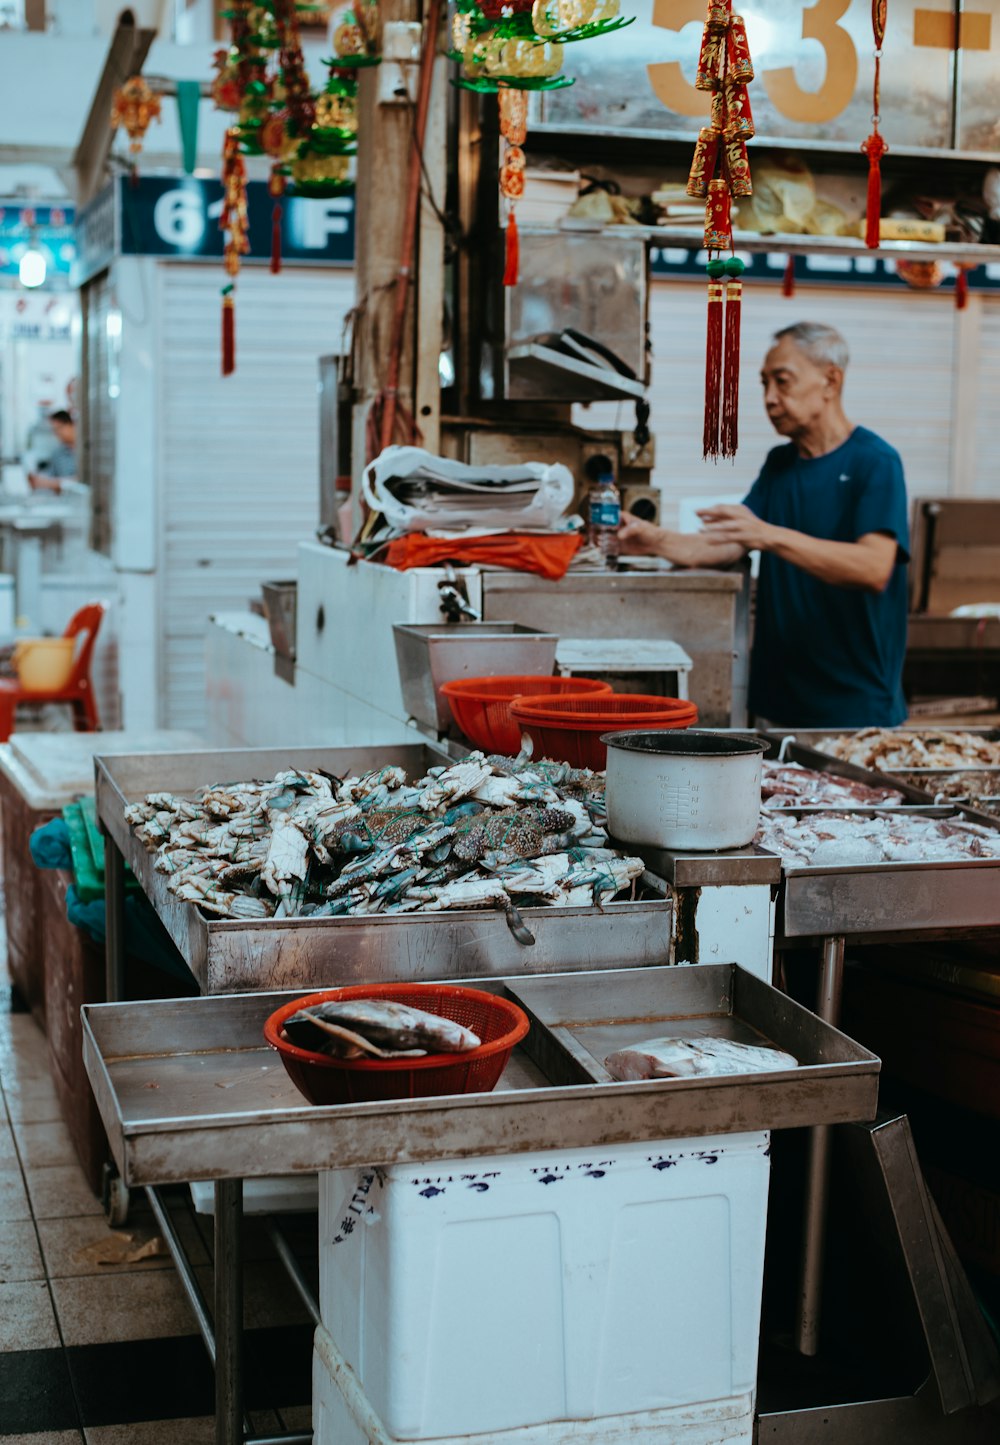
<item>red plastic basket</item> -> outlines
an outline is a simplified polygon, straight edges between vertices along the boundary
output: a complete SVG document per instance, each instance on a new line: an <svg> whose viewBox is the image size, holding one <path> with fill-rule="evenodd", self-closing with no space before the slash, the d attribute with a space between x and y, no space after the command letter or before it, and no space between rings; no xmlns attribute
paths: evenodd
<svg viewBox="0 0 1000 1445"><path fill-rule="evenodd" d="M510 704L517 697L545 697L553 695L595 695L611 693L612 689L609 683L583 678L555 676L507 675L499 677L462 679L444 683L440 691L447 698L457 725L472 743L485 751L514 756L521 750L521 730L511 715Z"/></svg>
<svg viewBox="0 0 1000 1445"><path fill-rule="evenodd" d="M515 1045L529 1032L529 1019L522 1009L507 999L482 990L442 984L378 984L334 988L299 997L276 1010L264 1023L265 1038L279 1053L289 1077L303 1095L313 1104L337 1104L491 1091L499 1080ZM342 1060L300 1048L282 1035L285 1020L300 1009L333 999L380 998L397 1002L448 1018L474 1031L483 1041L478 1048L462 1053L428 1054L418 1058Z"/></svg>
<svg viewBox="0 0 1000 1445"><path fill-rule="evenodd" d="M522 697L511 704L512 716L520 728L529 735L537 758L547 757L579 767L603 770L606 766L607 748L600 740L602 732L686 728L698 722L697 706L686 700L635 694L613 693L609 695L539 699Z"/></svg>

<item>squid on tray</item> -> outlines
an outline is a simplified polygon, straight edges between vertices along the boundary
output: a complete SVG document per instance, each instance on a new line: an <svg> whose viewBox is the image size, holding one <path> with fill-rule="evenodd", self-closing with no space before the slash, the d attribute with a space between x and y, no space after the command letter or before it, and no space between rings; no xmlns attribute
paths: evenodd
<svg viewBox="0 0 1000 1445"><path fill-rule="evenodd" d="M270 781L214 785L187 799L156 792L126 809L126 817L175 894L218 916L236 919L385 915L458 909L494 908L503 912L514 935L525 945L535 942L517 909L526 905L601 906L632 890L645 868L640 859L624 856L606 847L603 775L564 765L472 753L460 763L434 768L412 785L400 767L386 767L342 780L321 771L283 771Z"/></svg>

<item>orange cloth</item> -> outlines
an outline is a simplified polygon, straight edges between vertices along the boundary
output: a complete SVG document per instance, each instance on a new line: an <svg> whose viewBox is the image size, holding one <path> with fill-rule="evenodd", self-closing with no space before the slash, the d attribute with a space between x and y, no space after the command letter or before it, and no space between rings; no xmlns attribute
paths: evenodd
<svg viewBox="0 0 1000 1445"><path fill-rule="evenodd" d="M445 562L497 565L515 570L536 573L549 580L559 580L565 575L571 561L581 545L580 533L563 533L542 535L511 533L446 540L431 538L422 533L412 533L392 541L387 548L385 559L391 566L404 570L415 567L430 567Z"/></svg>

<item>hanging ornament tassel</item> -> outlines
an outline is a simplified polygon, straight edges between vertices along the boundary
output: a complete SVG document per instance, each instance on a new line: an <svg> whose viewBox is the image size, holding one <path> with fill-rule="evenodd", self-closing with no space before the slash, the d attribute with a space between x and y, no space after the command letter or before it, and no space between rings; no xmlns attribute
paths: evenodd
<svg viewBox="0 0 1000 1445"><path fill-rule="evenodd" d="M967 308L969 287L967 268L959 263L957 270L955 285L955 306L957 310L963 310Z"/></svg>
<svg viewBox="0 0 1000 1445"><path fill-rule="evenodd" d="M703 455L717 461L720 454L720 426L722 406L723 345L724 261L714 260L708 263L709 284L708 289L706 348L705 397L703 431Z"/></svg>
<svg viewBox="0 0 1000 1445"><path fill-rule="evenodd" d="M872 0L872 23L874 43L874 71L873 88L872 131L860 148L867 155L869 163L866 213L865 244L874 250L880 243L881 189L880 161L889 148L880 132L880 68L887 15L887 0Z"/></svg>
<svg viewBox="0 0 1000 1445"><path fill-rule="evenodd" d="M222 318L221 373L224 377L235 373L235 317L234 288L230 285L223 288L222 295Z"/></svg>
<svg viewBox="0 0 1000 1445"><path fill-rule="evenodd" d="M280 273L282 265L281 240L282 230L282 204L276 200L272 210L270 270L272 274Z"/></svg>
<svg viewBox="0 0 1000 1445"><path fill-rule="evenodd" d="M795 259L793 255L788 255L784 270L782 284L782 293L785 298L792 298L795 293Z"/></svg>
<svg viewBox="0 0 1000 1445"><path fill-rule="evenodd" d="M505 267L503 275L503 285L507 287L517 285L519 277L519 236L514 208L510 207L505 234Z"/></svg>
<svg viewBox="0 0 1000 1445"><path fill-rule="evenodd" d="M742 277L745 265L738 257L732 257L724 263L726 278L725 328L720 450L723 457L734 458L738 445L738 423Z"/></svg>
<svg viewBox="0 0 1000 1445"><path fill-rule="evenodd" d="M505 149L499 176L500 190L507 203L507 221L505 239L505 264L503 276L503 286L508 287L517 285L519 277L519 238L515 213L516 203L524 194L526 161L523 145L526 138L527 118L527 97L524 91L502 84L498 87L498 102L500 130L505 145Z"/></svg>
<svg viewBox="0 0 1000 1445"><path fill-rule="evenodd" d="M269 192L274 199L271 222L271 244L270 271L274 274L280 273L282 264L282 229L283 209L281 199L285 191L285 177L278 168L274 166L269 179Z"/></svg>

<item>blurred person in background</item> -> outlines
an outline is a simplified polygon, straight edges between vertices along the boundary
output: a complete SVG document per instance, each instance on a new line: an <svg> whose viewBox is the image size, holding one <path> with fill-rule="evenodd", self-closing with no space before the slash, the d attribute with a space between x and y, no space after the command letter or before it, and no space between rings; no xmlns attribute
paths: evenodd
<svg viewBox="0 0 1000 1445"><path fill-rule="evenodd" d="M38 463L38 470L29 473L28 479L32 489L61 493L63 481L77 479L76 441L76 425L69 411L60 409L50 413L48 420L56 439L56 446L46 459Z"/></svg>

